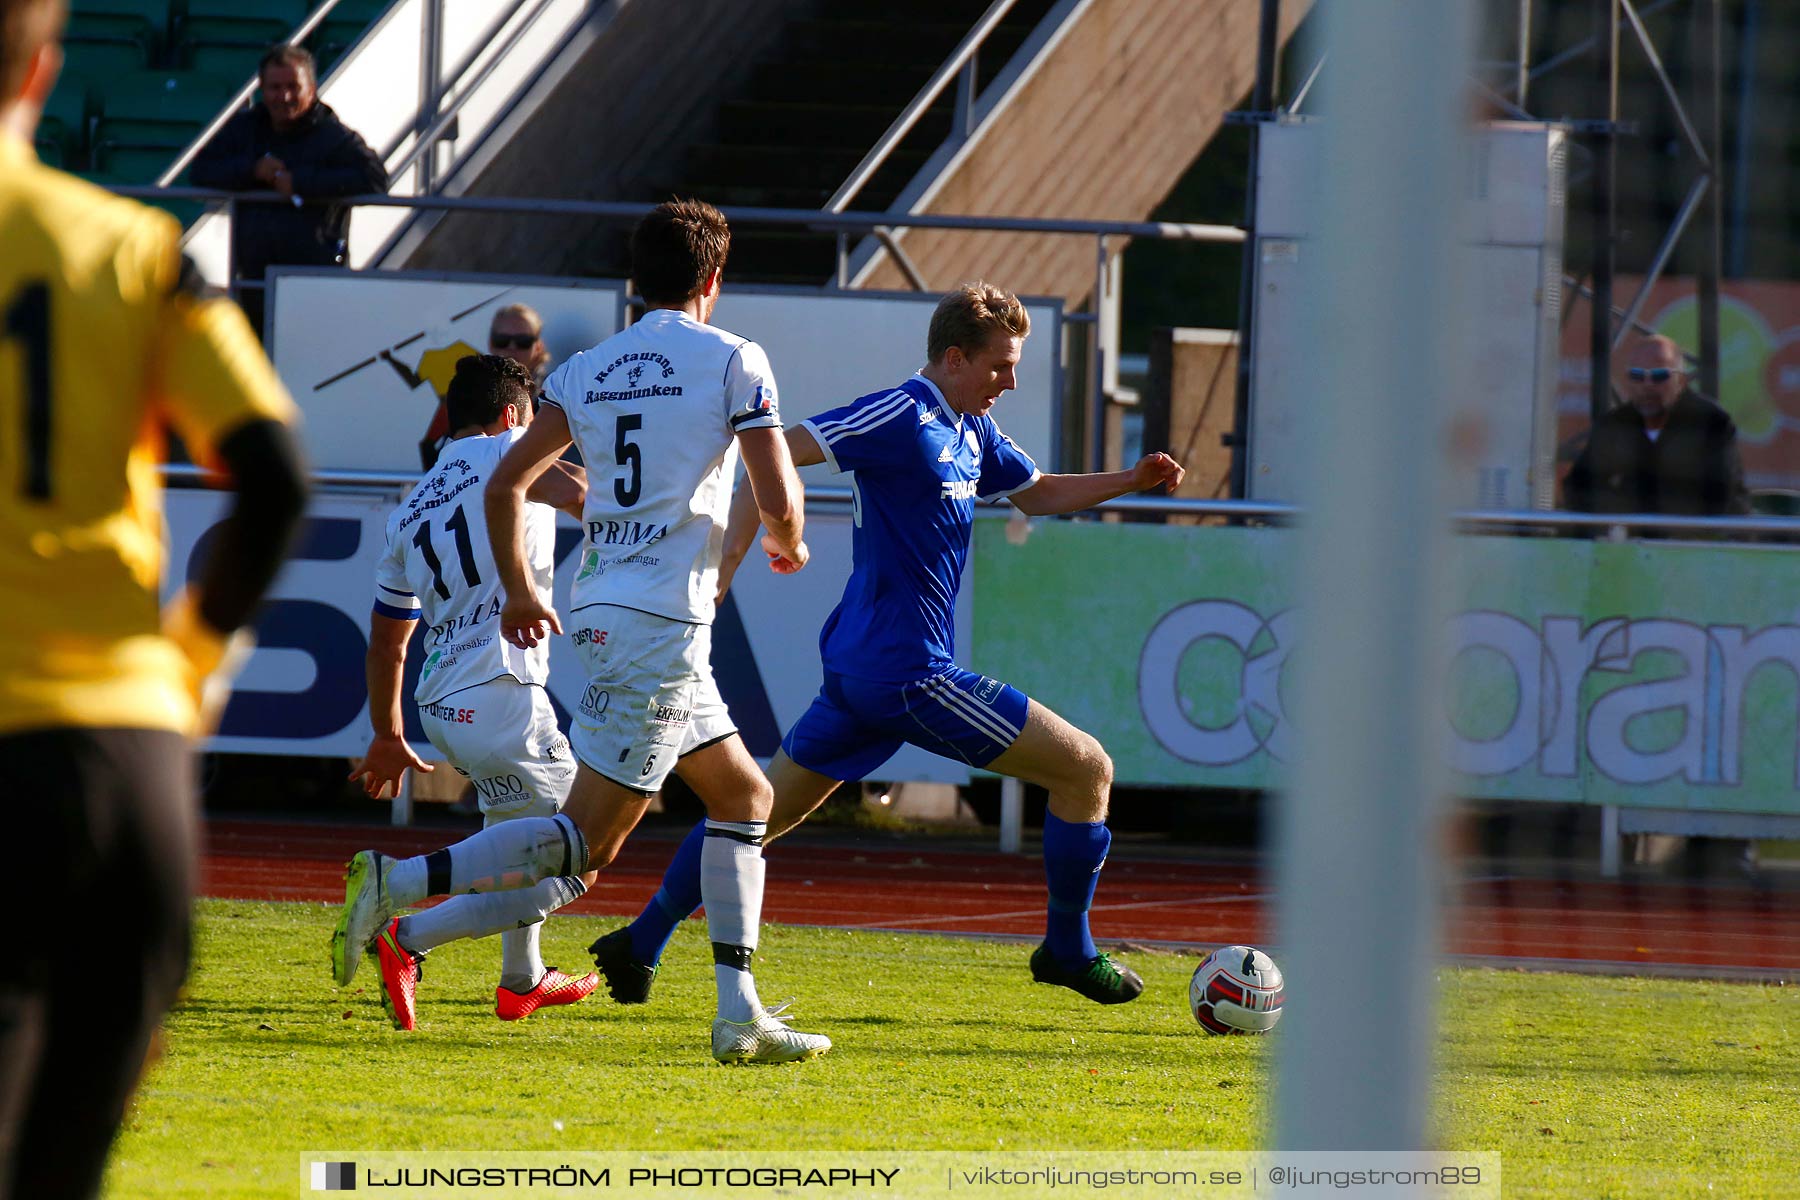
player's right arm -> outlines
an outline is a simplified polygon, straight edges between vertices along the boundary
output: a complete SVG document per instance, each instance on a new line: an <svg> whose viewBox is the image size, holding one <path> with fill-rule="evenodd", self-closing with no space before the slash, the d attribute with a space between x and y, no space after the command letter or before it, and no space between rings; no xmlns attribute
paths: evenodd
<svg viewBox="0 0 1800 1200"><path fill-rule="evenodd" d="M407 650L417 619L389 616L378 610L371 614L369 648L366 658L366 674L373 735L361 765L347 777L362 784L367 795L374 799L387 799L398 793L406 769L429 773L435 768L417 757L405 739L401 698Z"/></svg>
<svg viewBox="0 0 1800 1200"><path fill-rule="evenodd" d="M547 597L539 596L529 577L522 537L523 508L531 488L570 443L571 436L565 412L553 402L545 402L536 417L497 464L485 488L484 503L493 557L506 598L501 615L502 636L521 649L535 647L552 633L562 634L561 624Z"/></svg>
<svg viewBox="0 0 1800 1200"><path fill-rule="evenodd" d="M423 615L423 606L407 574L407 542L390 526L386 551L377 566L365 670L373 735L362 764L348 779L361 782L370 798L387 799L398 792L406 768L429 772L434 768L418 759L406 741L401 703L404 669L410 640Z"/></svg>

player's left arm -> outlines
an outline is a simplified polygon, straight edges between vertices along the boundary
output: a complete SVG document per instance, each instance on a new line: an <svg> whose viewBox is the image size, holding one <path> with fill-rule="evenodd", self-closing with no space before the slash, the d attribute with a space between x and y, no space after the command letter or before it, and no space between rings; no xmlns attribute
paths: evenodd
<svg viewBox="0 0 1800 1200"><path fill-rule="evenodd" d="M401 698L407 649L418 619L389 616L378 609L371 614L369 644L366 660L366 675L373 735L362 763L348 778L362 784L367 795L374 799L388 799L397 793L406 769L429 773L435 768L417 757L405 738Z"/></svg>
<svg viewBox="0 0 1800 1200"><path fill-rule="evenodd" d="M164 633L185 653L200 717L199 733L207 732L227 693L230 670L248 655L248 633L233 637L249 621L272 580L299 525L306 498L305 470L293 428L295 409L239 309L227 300L205 297L203 284L193 265L178 253L174 222L158 218L122 250L122 263L162 296L147 383L159 412L173 424L197 460L224 475L237 498L218 532L201 582L180 591L164 613Z"/></svg>
<svg viewBox="0 0 1800 1200"><path fill-rule="evenodd" d="M747 484L735 490L725 533L715 602L722 603L736 572L756 541L763 520L753 490ZM791 426L781 430L794 468L820 464L827 460L812 432L804 426ZM790 574L794 572L791 562L770 552L770 568L777 573Z"/></svg>
<svg viewBox="0 0 1800 1200"><path fill-rule="evenodd" d="M1077 512L1114 498L1167 484L1171 492L1182 482L1185 471L1168 453L1156 452L1145 456L1130 470L1086 474L1040 475L1035 482L1008 497L1016 508L1029 515L1050 515Z"/></svg>
<svg viewBox="0 0 1800 1200"><path fill-rule="evenodd" d="M572 440L567 417L560 406L548 402L496 466L485 488L484 503L493 557L507 599L501 615L502 635L521 648L533 648L552 632L560 634L563 628L547 597L539 596L529 577L522 539L523 508L531 489Z"/></svg>

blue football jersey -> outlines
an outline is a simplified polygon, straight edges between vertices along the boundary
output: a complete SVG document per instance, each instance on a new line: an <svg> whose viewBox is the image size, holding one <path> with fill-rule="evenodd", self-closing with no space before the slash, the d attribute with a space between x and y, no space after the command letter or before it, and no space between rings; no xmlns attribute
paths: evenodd
<svg viewBox="0 0 1800 1200"><path fill-rule="evenodd" d="M969 552L975 500L997 500L1029 487L1040 477L1034 462L986 416L964 416L954 412L931 382L916 374L897 388L868 395L804 421L835 472L851 472L854 501L853 568L843 597L821 632L821 655L827 672L890 682L917 678L954 660L954 603Z"/></svg>

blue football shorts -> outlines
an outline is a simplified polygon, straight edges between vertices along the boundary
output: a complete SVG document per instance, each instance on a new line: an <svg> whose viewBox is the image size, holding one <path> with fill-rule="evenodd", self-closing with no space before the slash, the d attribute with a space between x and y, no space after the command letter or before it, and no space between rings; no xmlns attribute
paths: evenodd
<svg viewBox="0 0 1800 1200"><path fill-rule="evenodd" d="M837 780L858 780L874 772L905 743L981 768L1011 746L1024 728L1029 700L1024 693L998 680L950 666L922 678L901 683L876 681L826 672L820 693L783 740L782 749L799 766Z"/></svg>

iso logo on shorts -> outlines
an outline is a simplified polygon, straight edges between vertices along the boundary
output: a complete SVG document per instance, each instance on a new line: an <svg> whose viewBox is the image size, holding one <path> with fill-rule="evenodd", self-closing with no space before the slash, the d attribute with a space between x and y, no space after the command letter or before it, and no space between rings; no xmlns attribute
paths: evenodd
<svg viewBox="0 0 1800 1200"><path fill-rule="evenodd" d="M610 693L591 684L586 688L578 706L579 711L595 726L603 726L609 723L607 713L610 702Z"/></svg>

